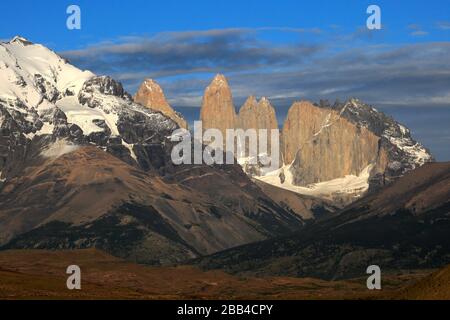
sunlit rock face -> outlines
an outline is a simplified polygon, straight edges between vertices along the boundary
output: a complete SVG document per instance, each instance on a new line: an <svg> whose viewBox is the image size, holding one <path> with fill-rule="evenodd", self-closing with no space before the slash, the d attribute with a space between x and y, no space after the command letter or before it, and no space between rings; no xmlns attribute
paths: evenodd
<svg viewBox="0 0 450 320"><path fill-rule="evenodd" d="M290 109L284 122L280 136L279 168L282 167L280 173L272 172L273 176L279 176L281 180L274 182L272 177L265 179L297 191L296 186L310 186L318 183L343 179L340 183L347 183L356 179L353 186L342 186L345 190L349 189L351 194L361 195L370 188L376 188L390 183L407 172L433 160L428 150L412 138L409 130L390 117L357 99L352 98L343 103L337 102L332 105L325 101L316 104L306 101L295 102ZM217 75L205 91L201 113L204 130L212 128L220 130L226 139L226 129L268 129L267 148L262 151L259 141L257 151L258 157L265 152L272 157L271 150L270 130L279 128L275 109L266 97L258 100L253 96L249 97L236 116L231 90L224 75ZM235 153L239 163L243 166L245 172L255 177L268 175L268 170L262 171L260 163L248 165L253 158L248 147L249 141L246 137L244 154ZM334 191L337 186L331 186Z"/></svg>
<svg viewBox="0 0 450 320"><path fill-rule="evenodd" d="M159 111L170 118L178 124L182 128L187 128L188 126L186 120L170 106L160 85L155 81L151 79L146 79L141 85L136 94L134 98L135 102L157 111Z"/></svg>
<svg viewBox="0 0 450 320"><path fill-rule="evenodd" d="M351 99L343 104L337 103L333 106L327 105L314 105L310 102L304 101L294 103L289 111L283 127L282 137L284 162L291 165L290 169L293 176L293 184L298 185L306 185L326 181L351 175L359 175L370 167L370 180L376 184L384 184L433 159L427 150L411 138L409 130L399 124L391 118L356 99Z"/></svg>
<svg viewBox="0 0 450 320"><path fill-rule="evenodd" d="M283 128L284 154L287 163L293 163L291 169L294 174L294 185L305 185L330 180L352 174L357 175L370 164L377 161L379 137L365 128L359 128L340 116L337 111L318 108L308 102L303 101L293 105L289 112Z"/></svg>
<svg viewBox="0 0 450 320"><path fill-rule="evenodd" d="M225 139L226 136L226 129L234 129L237 124L237 116L236 114L231 91L227 80L222 74L217 74L205 91L203 98L200 116L203 125L203 129L217 129L221 131Z"/></svg>
<svg viewBox="0 0 450 320"><path fill-rule="evenodd" d="M254 129L257 135L257 149L256 154L260 156L258 158L267 156L273 159L274 152L277 152L278 164L282 164L280 152L280 143L279 134L275 136L273 141L277 143L277 148L272 142L272 130L278 130L278 124L275 109L267 98L263 97L258 101L254 96L250 96L240 109L238 117L238 127L243 130ZM260 170L260 165L252 166L246 165L244 161L249 161L250 152L249 149L249 141L246 141L245 152L243 156L244 168L247 173L257 174L255 175L261 174Z"/></svg>
<svg viewBox="0 0 450 320"><path fill-rule="evenodd" d="M257 101L254 96L250 96L241 108L239 112L239 119L238 126L244 130L251 129L265 129L269 131L273 129L278 129L278 124L275 110L268 99L264 97Z"/></svg>

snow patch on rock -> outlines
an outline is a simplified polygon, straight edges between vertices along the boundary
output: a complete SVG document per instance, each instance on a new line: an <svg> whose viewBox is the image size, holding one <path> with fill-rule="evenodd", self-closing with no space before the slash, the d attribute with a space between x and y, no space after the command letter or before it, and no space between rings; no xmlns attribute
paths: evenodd
<svg viewBox="0 0 450 320"><path fill-rule="evenodd" d="M348 175L344 177L309 185L306 187L297 186L293 184L293 177L290 169L291 165L286 165L279 169L267 174L264 176L255 176L254 178L256 179L283 189L295 192L299 194L317 197L327 199L331 199L337 196L343 195L358 198L368 190L369 184L370 173L373 168L373 164L370 164L359 173L359 175ZM279 177L284 175L284 180Z"/></svg>
<svg viewBox="0 0 450 320"><path fill-rule="evenodd" d="M64 139L61 139L51 144L45 149L41 152L41 155L46 158L55 159L59 158L60 157L65 154L67 154L73 152L79 148L79 146L77 145L72 144Z"/></svg>
<svg viewBox="0 0 450 320"><path fill-rule="evenodd" d="M399 149L405 153L412 161L413 169L421 166L428 162L432 161L432 157L428 151L418 142L413 142L410 138L404 137L395 137L387 135L383 136L389 140L389 141Z"/></svg>

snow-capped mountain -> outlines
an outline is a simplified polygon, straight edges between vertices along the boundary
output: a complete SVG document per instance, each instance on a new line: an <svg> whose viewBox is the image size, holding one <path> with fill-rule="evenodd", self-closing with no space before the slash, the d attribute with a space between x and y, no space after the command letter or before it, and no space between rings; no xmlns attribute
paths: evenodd
<svg viewBox="0 0 450 320"><path fill-rule="evenodd" d="M79 70L50 50L20 37L0 45L0 249L15 248L68 249L97 247L121 257L152 264L172 263L297 230L304 223L302 215L311 216L308 207L302 206L302 212L298 212L285 205L281 206L258 188L242 171L239 166L173 165L171 155L173 143L170 139L178 124L160 112L133 102L120 83L106 76L97 76L87 71Z"/></svg>
<svg viewBox="0 0 450 320"><path fill-rule="evenodd" d="M15 174L30 155L39 154L48 149L53 150L43 154L56 154L70 150L70 144L93 144L126 162L146 170L152 169L165 170L170 166L170 150L171 142L167 139L179 125L162 113L133 102L131 97L118 82L106 76L97 76L90 72L80 70L44 46L32 43L21 37L15 37L12 41L0 44L0 128L2 132L0 139L0 179L7 179ZM331 105L327 103L313 104L306 101L294 103L284 123L281 139L283 168L256 178L280 187L304 194L332 198L349 198L351 202L372 187L382 186L433 159L430 153L411 137L410 131L390 117L355 98L344 102ZM219 119L219 113L232 107L231 91L223 75L215 77L205 95L212 89L220 99L210 102L205 97L203 110L217 103L215 112L202 112L205 119Z"/></svg>
<svg viewBox="0 0 450 320"><path fill-rule="evenodd" d="M365 127L382 138L382 143L389 149L392 160L391 166L402 166L402 174L425 164L433 160L433 158L429 151L421 144L412 138L410 130L391 117L379 111L373 107L364 103L358 99L353 98L343 104L336 103L333 108L338 109L340 113L343 117L348 119L360 127Z"/></svg>
<svg viewBox="0 0 450 320"><path fill-rule="evenodd" d="M338 193L353 197L366 191L370 185L382 185L431 160L429 152L411 138L409 131L389 117L354 99L342 104L322 106L304 102L293 105L284 124L282 138L284 167L259 179L278 187L308 194L309 198L280 194L280 189L259 187L244 173L239 165L173 165L170 156L173 144L169 139L178 125L166 115L134 102L120 83L107 76L97 76L90 72L77 69L51 50L20 37L16 38L0 45L0 248L36 248L49 249L98 247L119 256L147 263L172 263L296 231L317 212L324 211L316 198ZM217 77L207 92L211 99L204 99L204 107L211 100L217 110L230 106L231 92L222 77ZM334 197L324 205L334 208ZM210 112L203 116L219 118L217 114ZM267 100L258 107L268 107Z"/></svg>
<svg viewBox="0 0 450 320"><path fill-rule="evenodd" d="M41 45L32 43L21 37L16 37L10 41L0 44L0 127L3 133L0 139L0 168L2 179L8 178L21 161L19 154L26 154L31 147L38 145L42 148L61 139L58 145L61 149L66 144L94 144L108 151L128 163L136 164L147 170L162 160L152 158L149 151L158 148L163 148L164 139L179 126L163 114L134 103L130 95L125 92L121 84L106 76L96 76L92 72L79 70L54 52ZM19 160L12 165L12 159Z"/></svg>
<svg viewBox="0 0 450 320"><path fill-rule="evenodd" d="M65 96L74 95L79 92L85 81L95 76L94 74L88 71L82 71L76 68L55 53L41 45L32 43L21 37L16 37L9 42L0 44L0 67L2 71L0 74L0 96L4 102L12 104L17 100L23 103L24 107L40 110L46 109L50 107L57 101Z"/></svg>

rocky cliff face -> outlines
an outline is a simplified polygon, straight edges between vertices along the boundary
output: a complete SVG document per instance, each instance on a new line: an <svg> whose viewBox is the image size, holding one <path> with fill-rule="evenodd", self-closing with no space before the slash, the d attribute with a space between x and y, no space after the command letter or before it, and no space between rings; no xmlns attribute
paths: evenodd
<svg viewBox="0 0 450 320"><path fill-rule="evenodd" d="M358 127L340 115L339 111L323 108L319 108L308 102L304 101L294 104L289 111L283 127L283 155L286 163L292 163L293 181L294 185L306 185L330 180L349 175L358 175L369 165L377 162L379 138L366 128Z"/></svg>
<svg viewBox="0 0 450 320"><path fill-rule="evenodd" d="M187 123L185 119L171 107L167 101L164 93L162 89L159 84L155 81L151 79L146 79L142 84L134 97L135 102L150 108L156 111L159 111L170 118L178 124L182 128L188 129Z"/></svg>
<svg viewBox="0 0 450 320"><path fill-rule="evenodd" d="M278 124L275 110L268 99L264 97L258 101L254 96L250 96L241 108L238 115L237 127L244 130L255 129L257 134L257 155L262 157L266 155L271 156L274 151L272 148L271 129L278 129ZM249 144L247 140L245 147L245 154L238 159L246 172L253 175L261 175L261 165L252 165L248 163L250 153L249 150ZM266 142L264 147L260 143L260 139L264 139L264 133L260 131L262 129L266 130ZM278 155L280 160L280 155Z"/></svg>
<svg viewBox="0 0 450 320"><path fill-rule="evenodd" d="M203 99L200 117L203 123L203 129L217 129L221 131L225 140L226 134L226 129L234 129L237 124L237 119L231 91L227 80L222 74L217 74L205 91Z"/></svg>
<svg viewBox="0 0 450 320"><path fill-rule="evenodd" d="M241 108L239 112L239 126L244 129L265 129L269 130L274 129L278 129L278 124L276 116L275 110L268 99L264 97L257 101L254 96L250 96Z"/></svg>
<svg viewBox="0 0 450 320"><path fill-rule="evenodd" d="M306 101L295 103L290 109L283 128L282 140L285 163L291 164L292 182L296 185L304 186L309 184L331 180L349 175L358 176L365 170L369 169L369 178L372 185L384 185L409 171L433 159L425 148L411 138L409 130L384 114L356 99L351 99L344 103L314 105Z"/></svg>
<svg viewBox="0 0 450 320"><path fill-rule="evenodd" d="M428 150L412 138L409 130L390 117L357 99L351 99L343 103L336 102L333 106L324 100L319 104L303 101L294 103L290 109L284 123L280 139L280 162L285 165L280 170L271 173L263 172L260 165L248 165L248 147L246 146L245 155L238 155L238 160L247 173L268 183L293 191L310 195L324 197L346 204L353 201L370 188L375 189L390 183L407 172L433 160ZM255 97L249 97L236 116L234 112L231 91L224 76L218 75L206 90L201 112L204 128L216 128L225 133L225 129L231 128L254 129L278 129L275 111L267 99L263 98L258 102Z"/></svg>
<svg viewBox="0 0 450 320"><path fill-rule="evenodd" d="M371 178L371 186L378 186L387 184L413 170L429 162L435 161L429 150L412 138L410 130L391 117L364 103L357 99L351 99L344 103L335 103L331 108L338 110L344 117L357 126L366 128L380 138L380 144L378 158L375 169L372 173Z"/></svg>

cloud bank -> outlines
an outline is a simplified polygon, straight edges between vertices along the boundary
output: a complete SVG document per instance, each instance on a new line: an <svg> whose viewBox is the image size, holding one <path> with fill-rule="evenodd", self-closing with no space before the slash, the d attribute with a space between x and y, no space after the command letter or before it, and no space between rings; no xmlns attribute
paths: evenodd
<svg viewBox="0 0 450 320"><path fill-rule="evenodd" d="M133 93L144 78L154 78L161 82L171 103L177 106L200 106L202 92L215 72L225 73L230 81L235 99L240 103L249 95L266 96L280 104L290 104L294 100L304 98L316 101L320 99L345 99L351 96L357 96L374 105L387 106L450 106L450 42L421 42L413 44L394 44L384 43L362 27L349 34L337 34L317 29L267 28L250 29L246 28L160 33L152 36L124 37L113 41L98 43L80 50L68 51L61 54L80 67L101 74L111 75L124 83L128 90ZM424 35L420 26L410 25L408 29L417 36ZM440 23L440 28L446 28L446 23Z"/></svg>

